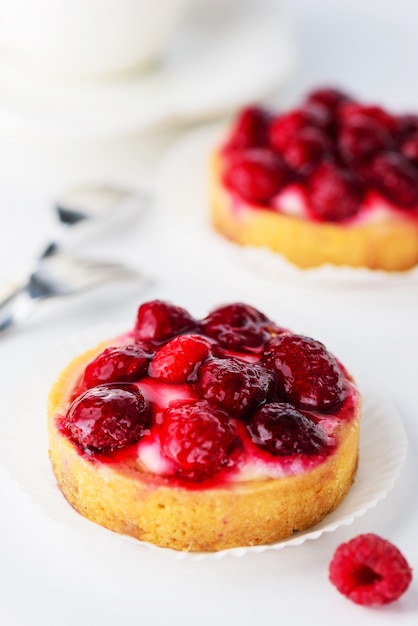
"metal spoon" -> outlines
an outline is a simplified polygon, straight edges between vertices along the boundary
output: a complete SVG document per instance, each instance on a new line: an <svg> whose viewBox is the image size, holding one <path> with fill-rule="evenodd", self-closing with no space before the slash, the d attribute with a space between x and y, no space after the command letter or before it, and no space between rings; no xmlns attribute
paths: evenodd
<svg viewBox="0 0 418 626"><path fill-rule="evenodd" d="M93 232L99 224L111 223L114 219L126 218L136 213L151 201L145 192L130 189L116 185L91 184L78 187L63 193L57 200L54 207L58 220L56 231L42 249L36 260L40 264L43 260L64 252L71 242L83 235ZM1 292L0 307L12 301L25 286L30 277L24 279L19 284L15 283L7 290Z"/></svg>
<svg viewBox="0 0 418 626"><path fill-rule="evenodd" d="M55 254L68 243L70 236L79 235L81 231L85 232L95 226L99 221L103 223L107 220L133 213L144 207L151 200L144 191L133 190L114 185L85 185L68 191L58 198L55 205L55 209L58 220L58 228L39 255L39 259L45 258Z"/></svg>
<svg viewBox="0 0 418 626"><path fill-rule="evenodd" d="M141 284L147 284L147 279L136 270L120 263L105 260L82 258L62 253L40 259L36 269L29 276L27 282L0 302L0 337L20 324L29 316L39 303L47 299L73 295L110 281L133 280Z"/></svg>

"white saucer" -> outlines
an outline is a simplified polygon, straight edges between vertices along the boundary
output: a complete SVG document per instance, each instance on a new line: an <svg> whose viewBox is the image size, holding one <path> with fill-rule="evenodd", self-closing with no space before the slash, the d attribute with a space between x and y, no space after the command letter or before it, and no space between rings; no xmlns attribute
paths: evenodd
<svg viewBox="0 0 418 626"><path fill-rule="evenodd" d="M244 102L259 99L279 87L288 76L294 64L293 42L286 19L276 2L251 0L224 0L201 5L180 29L161 63L145 72L118 81L73 83L56 80L24 71L2 58L0 62L0 129L21 131L45 137L83 138L166 127L189 120L196 121L230 111Z"/></svg>

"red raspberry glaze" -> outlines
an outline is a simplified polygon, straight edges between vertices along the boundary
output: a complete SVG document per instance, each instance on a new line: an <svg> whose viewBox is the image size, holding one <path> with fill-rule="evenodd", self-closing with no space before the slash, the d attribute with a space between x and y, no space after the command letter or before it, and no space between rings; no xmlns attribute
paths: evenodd
<svg viewBox="0 0 418 626"><path fill-rule="evenodd" d="M217 308L201 321L196 320L185 310L162 301L153 301L140 306L134 329L115 340L115 345L105 350L87 366L73 392L73 399L66 415L59 420L60 430L89 458L112 464L127 463L157 476L196 489L202 482L214 484L239 479L241 470L255 463L268 475L283 475L297 472L320 463L335 450L334 432L340 422L352 418L358 393L342 367L320 342L284 331L257 309L242 303L234 303ZM94 385L95 370L99 382L105 376L118 376L120 382ZM150 349L143 343L132 345L132 339L148 337ZM94 386L84 392L83 380ZM130 364L134 352L134 368Z"/></svg>

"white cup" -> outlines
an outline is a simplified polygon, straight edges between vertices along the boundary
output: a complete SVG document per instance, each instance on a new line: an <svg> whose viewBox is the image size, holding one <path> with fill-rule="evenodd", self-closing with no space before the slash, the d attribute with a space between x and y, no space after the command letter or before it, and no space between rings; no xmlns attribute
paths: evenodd
<svg viewBox="0 0 418 626"><path fill-rule="evenodd" d="M144 67L157 59L162 52L192 0L0 0L0 47L7 58L29 67L65 77L86 78L104 78L114 76Z"/></svg>

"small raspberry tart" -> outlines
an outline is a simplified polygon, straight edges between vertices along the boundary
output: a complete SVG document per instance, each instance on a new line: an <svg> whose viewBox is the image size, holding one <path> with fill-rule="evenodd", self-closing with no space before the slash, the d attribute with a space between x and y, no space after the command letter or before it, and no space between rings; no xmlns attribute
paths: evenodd
<svg viewBox="0 0 418 626"><path fill-rule="evenodd" d="M395 115L380 107L362 103L335 89L319 89L309 94L299 107L279 115L256 106L248 107L241 111L223 143L213 156L211 167L211 214L214 227L228 239L244 246L264 247L282 255L295 265L302 268L317 267L326 264L393 271L405 271L418 265L418 115Z"/></svg>
<svg viewBox="0 0 418 626"><path fill-rule="evenodd" d="M156 299L139 306L134 328L77 357L61 372L50 393L48 414L49 454L60 489L74 508L86 518L117 532L164 547L187 551L210 551L275 542L319 522L341 503L352 485L357 469L361 397L352 377L322 343L280 327L255 308L238 302L214 309L205 319L197 320L184 309Z"/></svg>

